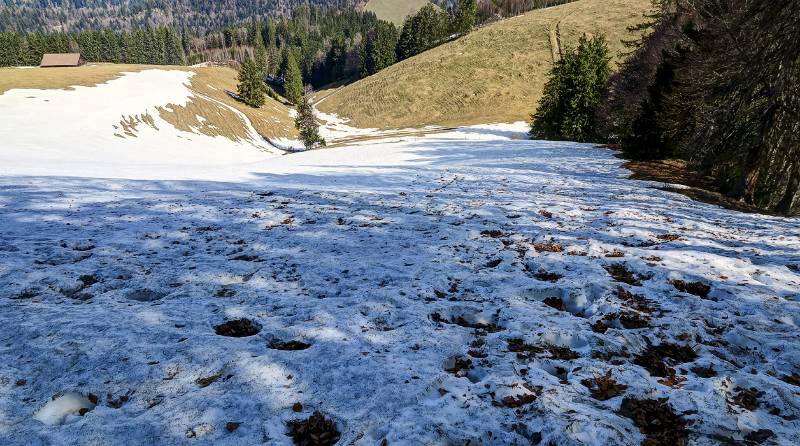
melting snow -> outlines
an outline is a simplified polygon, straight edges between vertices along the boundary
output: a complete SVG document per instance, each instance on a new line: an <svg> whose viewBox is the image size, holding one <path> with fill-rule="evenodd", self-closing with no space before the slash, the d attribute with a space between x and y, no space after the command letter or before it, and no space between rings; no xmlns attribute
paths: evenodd
<svg viewBox="0 0 800 446"><path fill-rule="evenodd" d="M280 157L233 162L207 165L197 159L178 168L158 145L129 156L130 165L104 164L101 149L116 154L126 143L104 146L77 131L62 149L46 136L26 148L40 168L4 166L0 189L0 444L289 444L286 422L320 411L333 419L345 445L483 444L638 445L644 438L631 419L619 414L623 398L667 398L670 409L686 420L690 444L707 445L766 437L778 445L800 444L800 329L800 231L798 220L736 213L662 191L657 184L629 180L612 152L587 145L522 140L523 127L495 125ZM65 389L101 395L96 409L62 426L47 426L33 419L50 410L48 399ZM601 401L583 383L609 373L624 390ZM251 321L260 331L247 337L219 336L214 327L235 319ZM77 150L82 137L99 158L83 157L71 164L50 162L60 151ZM0 148L3 161L18 156L19 144ZM233 433L226 428L228 422L241 423Z"/></svg>

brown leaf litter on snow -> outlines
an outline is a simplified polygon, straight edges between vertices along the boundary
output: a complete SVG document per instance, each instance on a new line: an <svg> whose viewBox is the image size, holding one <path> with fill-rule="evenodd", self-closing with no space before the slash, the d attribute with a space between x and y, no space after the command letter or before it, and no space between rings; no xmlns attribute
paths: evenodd
<svg viewBox="0 0 800 446"><path fill-rule="evenodd" d="M737 388L733 390L736 392L728 401L730 403L750 411L756 410L760 405L760 397L763 396L764 392L754 388L745 389Z"/></svg>
<svg viewBox="0 0 800 446"><path fill-rule="evenodd" d="M292 420L287 423L288 429L287 436L292 437L294 444L300 446L331 446L335 444L339 441L341 434L337 429L334 422L316 410L310 417L304 420Z"/></svg>
<svg viewBox="0 0 800 446"><path fill-rule="evenodd" d="M649 346L645 351L635 357L633 363L647 369L651 376L666 377L675 376L675 370L670 366L694 361L698 356L691 347L686 345L680 345L669 343L661 343L663 344Z"/></svg>
<svg viewBox="0 0 800 446"><path fill-rule="evenodd" d="M614 280L635 286L641 286L641 280L645 278L630 271L623 263L616 263L618 264L605 265L604 268Z"/></svg>
<svg viewBox="0 0 800 446"><path fill-rule="evenodd" d="M700 297L704 299L708 297L709 292L711 291L711 287L708 285L698 281L696 282L688 282L680 280L674 280L670 282L679 291L687 293Z"/></svg>
<svg viewBox="0 0 800 446"><path fill-rule="evenodd" d="M538 252L543 252L558 253L563 252L563 248L560 244L552 242L547 243L534 243L534 249Z"/></svg>
<svg viewBox="0 0 800 446"><path fill-rule="evenodd" d="M295 351L304 350L310 348L311 344L300 341L295 340L283 341L279 339L272 339L268 344L268 348L278 350L291 351Z"/></svg>
<svg viewBox="0 0 800 446"><path fill-rule="evenodd" d="M240 319L230 320L216 326L214 328L217 335L231 337L247 337L257 335L260 331L260 326L251 320L246 318L242 318Z"/></svg>
<svg viewBox="0 0 800 446"><path fill-rule="evenodd" d="M627 388L627 385L619 384L613 377L610 369L605 375L597 375L591 379L582 379L581 384L588 388L594 398L603 401L622 395Z"/></svg>
<svg viewBox="0 0 800 446"><path fill-rule="evenodd" d="M688 442L687 422L673 411L669 405L667 399L649 399L641 400L628 397L624 398L619 411L620 415L631 419L639 430L646 438L642 441L641 446L686 446Z"/></svg>

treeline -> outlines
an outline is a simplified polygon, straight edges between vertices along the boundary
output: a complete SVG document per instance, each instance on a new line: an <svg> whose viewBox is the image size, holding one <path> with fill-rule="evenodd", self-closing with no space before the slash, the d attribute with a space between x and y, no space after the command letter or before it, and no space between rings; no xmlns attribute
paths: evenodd
<svg viewBox="0 0 800 446"><path fill-rule="evenodd" d="M800 3L796 0L658 0L654 13L637 29L648 30L643 39L633 42L636 48L607 82L599 83L596 67L604 63L585 63L574 73L565 75L565 63L558 63L553 71L552 84L533 120L532 136L571 137L578 126L585 140L616 142L630 158L641 160L680 158L686 160L692 169L715 178L722 193L765 211L791 215L800 215L800 33ZM571 89L580 92L585 101L552 99L557 92ZM580 57L585 62L592 60L592 50L585 43L569 57ZM544 129L558 129L548 135Z"/></svg>
<svg viewBox="0 0 800 446"><path fill-rule="evenodd" d="M484 23L498 19L516 16L532 10L555 6L573 1L575 0L480 0L478 3L478 19L479 23Z"/></svg>
<svg viewBox="0 0 800 446"><path fill-rule="evenodd" d="M140 64L179 65L186 63L186 52L189 44L186 37L167 27L141 29L128 32L116 33L108 29L75 33L32 33L24 36L13 32L0 32L0 66L13 66L38 65L45 53L81 52L89 62L106 62Z"/></svg>
<svg viewBox="0 0 800 446"><path fill-rule="evenodd" d="M220 1L198 0L4 0L0 5L0 31L12 31L23 33L39 31L46 32L57 30L68 32L74 32L107 28L119 31L150 27L172 26L176 29L188 29L192 34L201 35L255 18L270 19L290 15L295 7L302 5L331 7L341 10L355 7L357 0L230 0Z"/></svg>
<svg viewBox="0 0 800 446"><path fill-rule="evenodd" d="M45 52L81 52L89 62L108 62L170 64L236 61L243 62L248 58L253 58L260 73L282 81L296 63L303 83L317 87L335 82L348 81L373 74L401 60L444 42L450 37L468 32L476 22L476 0L458 0L456 6L446 10L429 5L407 20L402 33L392 24L378 19L373 13L352 9L340 10L332 8L299 6L290 16L266 21L256 20L194 37L186 31L179 32L169 27L149 28L118 32L107 29L74 33L32 33L25 35L10 32L0 33L0 66L37 65Z"/></svg>

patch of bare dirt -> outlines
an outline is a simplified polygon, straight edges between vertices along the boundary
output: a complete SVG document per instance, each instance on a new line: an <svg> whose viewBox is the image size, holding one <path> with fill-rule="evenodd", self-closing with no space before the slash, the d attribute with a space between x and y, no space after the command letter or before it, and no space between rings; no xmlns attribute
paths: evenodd
<svg viewBox="0 0 800 446"><path fill-rule="evenodd" d="M316 410L310 417L304 420L292 420L287 423L288 429L287 435L292 438L295 445L302 446L331 446L335 444L339 441L341 434L337 429L334 422Z"/></svg>
<svg viewBox="0 0 800 446"><path fill-rule="evenodd" d="M714 204L737 211L751 213L765 213L752 206L726 196L720 192L714 179L691 170L686 162L682 160L659 160L655 161L630 161L621 166L633 172L629 179L661 182L665 183L661 190L678 193L698 201ZM680 184L689 188L680 188L669 185Z"/></svg>
<svg viewBox="0 0 800 446"><path fill-rule="evenodd" d="M552 242L547 243L538 243L534 244L534 249L538 252L543 252L558 253L563 252L563 248L560 244Z"/></svg>
<svg viewBox="0 0 800 446"><path fill-rule="evenodd" d="M311 344L300 341L294 340L284 341L277 339L273 339L268 343L268 347L271 349L287 351L295 351L304 350L310 348Z"/></svg>
<svg viewBox="0 0 800 446"><path fill-rule="evenodd" d="M760 405L760 398L765 393L754 388L746 389L738 388L734 390L735 393L729 401L730 403L750 411L756 410Z"/></svg>
<svg viewBox="0 0 800 446"><path fill-rule="evenodd" d="M710 286L699 281L695 282L688 282L680 280L674 280L670 282L679 291L687 293L706 299L708 295L711 290Z"/></svg>
<svg viewBox="0 0 800 446"><path fill-rule="evenodd" d="M646 279L646 278L636 274L633 272L627 269L626 265L621 263L616 264L606 265L602 267L604 268L614 280L634 286L641 286L641 280Z"/></svg>
<svg viewBox="0 0 800 446"><path fill-rule="evenodd" d="M566 311L566 307L563 301L560 297L549 297L545 299L544 299L543 303L557 310L562 311Z"/></svg>
<svg viewBox="0 0 800 446"><path fill-rule="evenodd" d="M604 375L598 375L591 379L585 379L580 382L589 389L593 397L601 401L605 401L623 394L627 387L628 386L617 383L610 370Z"/></svg>
<svg viewBox="0 0 800 446"><path fill-rule="evenodd" d="M230 320L214 327L217 335L231 337L247 337L257 335L260 331L260 326L256 323L249 319L241 318L242 319Z"/></svg>
<svg viewBox="0 0 800 446"><path fill-rule="evenodd" d="M670 377L675 376L675 371L672 366L693 361L697 358L697 355L690 346L667 343L649 346L646 350L634 358L634 364L635 364L647 369L651 376L666 377Z"/></svg>
<svg viewBox="0 0 800 446"><path fill-rule="evenodd" d="M688 442L687 422L672 410L666 399L652 399L640 400L627 397L623 399L619 413L623 416L631 419L639 430L646 438L642 441L641 446L686 446Z"/></svg>

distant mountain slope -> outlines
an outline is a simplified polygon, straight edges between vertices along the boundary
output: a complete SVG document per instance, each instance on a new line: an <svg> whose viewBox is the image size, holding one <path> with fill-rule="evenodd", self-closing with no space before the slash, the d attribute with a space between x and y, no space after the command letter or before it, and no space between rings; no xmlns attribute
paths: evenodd
<svg viewBox="0 0 800 446"><path fill-rule="evenodd" d="M0 110L6 110L0 135L4 148L0 154L7 165L23 164L35 157L61 162L72 163L81 160L112 164L131 162L197 164L255 161L280 152L268 140L292 139L296 134L289 108L269 98L262 108L254 109L238 102L226 94L225 89L236 89L236 71L226 67L204 67L200 68L104 64L77 68L0 68Z"/></svg>
<svg viewBox="0 0 800 446"><path fill-rule="evenodd" d="M406 17L414 13L430 2L427 0L369 0L364 9L375 13L379 19L391 22L398 26L402 25Z"/></svg>
<svg viewBox="0 0 800 446"><path fill-rule="evenodd" d="M257 17L275 17L289 14L297 5L327 5L343 8L354 6L356 0L3 0L0 4L0 31L30 32L35 31L75 31L105 27L119 30L133 27L171 25L180 28L187 28L199 34Z"/></svg>
<svg viewBox="0 0 800 446"><path fill-rule="evenodd" d="M495 23L477 30L462 38L398 63L372 76L334 91L323 91L318 94L318 108L325 113L335 113L350 119L352 124L361 127L393 128L416 127L427 125L458 125L526 120L535 109L554 58L558 56L556 30L560 30L562 45L573 45L583 33L605 33L613 56L624 50L620 40L632 38L625 28L642 21L642 15L650 6L650 0L580 0L564 5L530 12L524 15Z"/></svg>

